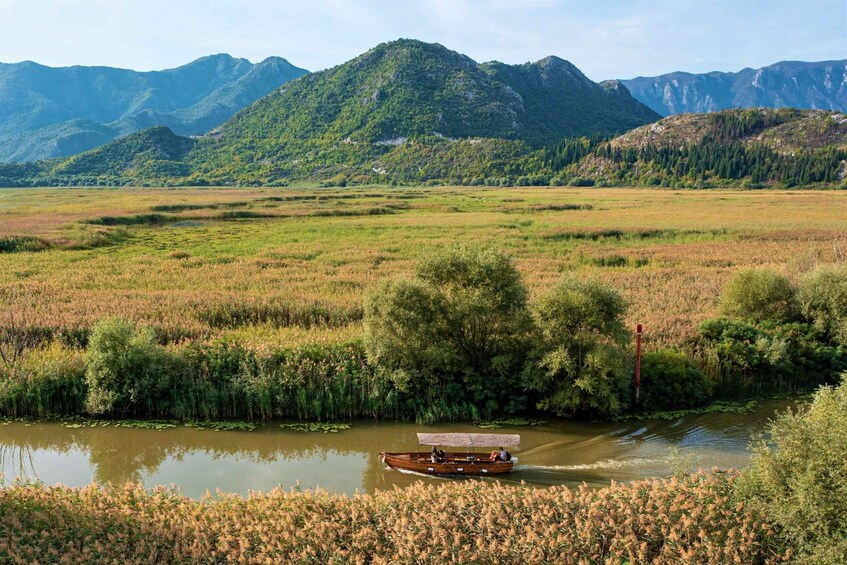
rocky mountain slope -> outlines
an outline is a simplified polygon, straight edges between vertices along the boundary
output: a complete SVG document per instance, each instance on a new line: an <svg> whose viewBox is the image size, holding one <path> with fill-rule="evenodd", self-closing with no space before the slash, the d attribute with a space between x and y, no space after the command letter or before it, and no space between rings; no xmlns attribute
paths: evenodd
<svg viewBox="0 0 847 565"><path fill-rule="evenodd" d="M670 116L655 123L640 127L607 141L585 142L582 151L575 152L565 144L557 148L559 160L551 159L552 168L560 170L559 175L574 176L595 184L683 186L697 188L725 185L758 187L767 186L784 186L833 185L843 183L847 172L847 114L828 111L756 108L729 110L706 114L685 114Z"/></svg>
<svg viewBox="0 0 847 565"><path fill-rule="evenodd" d="M757 69L746 68L738 72L714 72L699 74L677 72L655 77L641 77L620 81L627 87L634 97L661 115L710 112L733 108L757 107L815 109L847 111L847 59L838 61L806 62L785 61Z"/></svg>
<svg viewBox="0 0 847 565"><path fill-rule="evenodd" d="M161 71L144 72L104 67L80 67L51 68L31 62L0 64L0 161L27 161L71 155L103 144L122 135L153 126L164 125L181 135L202 134L225 121L238 111L287 81L307 73L276 56L255 64L226 55L216 55L202 58L178 68Z"/></svg>

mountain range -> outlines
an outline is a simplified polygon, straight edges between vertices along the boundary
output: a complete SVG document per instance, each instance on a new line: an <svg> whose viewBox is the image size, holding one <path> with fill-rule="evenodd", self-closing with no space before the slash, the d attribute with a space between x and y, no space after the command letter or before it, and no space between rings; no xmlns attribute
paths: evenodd
<svg viewBox="0 0 847 565"><path fill-rule="evenodd" d="M699 74L676 72L655 77L641 77L621 81L629 90L635 98L663 116L673 114L711 112L733 108L757 107L814 109L847 111L847 59L836 61L810 62L785 61L757 69L746 68L738 72L714 72Z"/></svg>
<svg viewBox="0 0 847 565"><path fill-rule="evenodd" d="M345 132L350 141L386 142L399 137L429 134L455 138L473 137L521 139L535 146L556 144L562 137L636 127L638 119L657 119L641 103L660 115L707 112L740 107L790 107L847 111L847 60L806 63L786 61L758 69L696 74L677 72L659 76L593 83L570 63L554 56L520 66L493 62L479 64L453 51L453 76L435 76L447 67L423 69L408 65L408 59L437 46L403 39L377 47L348 63L329 70L332 85L326 86L326 73L316 77L333 99L314 99L305 91L311 88L310 80L303 81L289 94L279 86L308 72L276 56L255 64L223 54L208 56L171 70L144 72L105 67L51 68L31 62L0 64L0 161L29 161L74 155L138 130L163 125L182 137L206 134L255 101L278 88L283 98L299 97L307 103L289 116L284 109L289 99L277 100L274 108L285 121L275 129L298 139L308 138L330 119L333 123L320 135ZM370 101L377 110L365 112L350 103L350 86L370 90L362 96L362 106ZM458 95L474 96L465 114L451 112ZM601 111L595 111L600 89L617 96L608 96ZM431 78L442 83L442 91L427 91ZM397 89L404 82L420 87L420 91ZM427 108L420 106L426 100L439 100L439 105ZM415 108L414 120L406 119L404 108ZM366 124L353 123L367 113Z"/></svg>
<svg viewBox="0 0 847 565"><path fill-rule="evenodd" d="M172 184L277 185L299 180L340 183L382 181L426 182L436 180L512 176L521 167L515 163L534 150L570 136L621 132L657 120L659 116L632 98L620 83L594 84L569 62L551 56L534 63L512 66L494 62L482 64L440 45L411 40L400 40L380 45L342 65L291 80L198 139L184 139L165 127L143 130L96 149L61 160L13 167L0 167L0 176L10 180L23 176L38 184Z"/></svg>
<svg viewBox="0 0 847 565"><path fill-rule="evenodd" d="M0 65L0 161L28 161L72 155L104 144L120 136L152 126L165 125L180 135L202 134L225 121L238 111L282 84L307 72L278 57L272 57L255 64L223 54L204 57L174 69L146 72L104 67L75 67L53 68L30 62Z"/></svg>
<svg viewBox="0 0 847 565"><path fill-rule="evenodd" d="M843 181L847 167L847 115L830 111L761 108L675 116L659 121L660 116L632 97L624 81L592 82L571 63L553 56L517 66L494 62L480 63L439 45L409 39L382 44L343 64L285 82L203 135L186 137L163 125L137 131L94 149L68 157L27 163L0 165L0 186L75 185L251 185L281 186L298 181L342 186L353 183L509 185L520 184L638 184L699 187L746 182L754 186L811 184L830 185Z"/></svg>

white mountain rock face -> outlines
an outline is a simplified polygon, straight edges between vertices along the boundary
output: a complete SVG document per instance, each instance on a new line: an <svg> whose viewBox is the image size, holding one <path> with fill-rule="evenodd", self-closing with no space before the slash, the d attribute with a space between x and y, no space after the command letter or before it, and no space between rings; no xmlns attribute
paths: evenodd
<svg viewBox="0 0 847 565"><path fill-rule="evenodd" d="M656 77L641 77L621 81L631 92L632 96L658 113L664 115L698 112L710 112L739 107L794 107L804 109L815 109L847 111L847 60L843 61L805 62L782 62L758 69L744 69L735 73L713 72L701 74L678 72Z"/></svg>

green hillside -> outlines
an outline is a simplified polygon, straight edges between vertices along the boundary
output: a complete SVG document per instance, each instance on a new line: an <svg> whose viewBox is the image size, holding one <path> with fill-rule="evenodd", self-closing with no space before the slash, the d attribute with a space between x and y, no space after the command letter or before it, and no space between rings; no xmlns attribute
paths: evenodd
<svg viewBox="0 0 847 565"><path fill-rule="evenodd" d="M190 167L186 159L189 153L196 143L193 139L177 136L168 128L160 126L131 134L95 149L66 158L32 163L0 163L0 186L21 186L38 185L61 186L68 185L87 186L138 183L173 184L190 174Z"/></svg>
<svg viewBox="0 0 847 565"><path fill-rule="evenodd" d="M658 115L631 99L631 106L587 78L569 62L550 56L536 63L514 66L494 62L480 65L469 58L439 45L410 40L400 40L380 45L347 63L288 83L275 94L264 98L237 115L220 129L222 138L234 142L249 139L301 139L363 143L397 143L399 139L438 136L449 138L477 137L522 140L537 146L555 143L566 136L621 132L658 119Z"/></svg>
<svg viewBox="0 0 847 565"><path fill-rule="evenodd" d="M192 157L193 179L215 183L275 184L290 179L367 182L372 181L424 182L450 180L466 182L479 179L523 176L535 169L523 162L533 149L554 144L570 135L613 134L653 121L659 117L622 90L610 90L590 81L572 64L552 56L532 64L512 66L494 62L481 64L442 46L411 40L403 40L382 44L343 65L299 78L244 110L203 141Z"/></svg>
<svg viewBox="0 0 847 565"><path fill-rule="evenodd" d="M33 166L0 168L0 182L17 185L40 184L172 184L281 185L297 179L335 184L379 182L426 183L512 183L529 176L539 183L541 149L573 135L614 134L655 120L659 116L631 98L624 87L610 88L593 83L569 62L553 57L515 67L494 62L481 64L440 45L411 40L400 40L380 45L342 65L293 80L243 110L221 126L195 141L178 141L174 135L160 130L145 131L67 160L46 162Z"/></svg>

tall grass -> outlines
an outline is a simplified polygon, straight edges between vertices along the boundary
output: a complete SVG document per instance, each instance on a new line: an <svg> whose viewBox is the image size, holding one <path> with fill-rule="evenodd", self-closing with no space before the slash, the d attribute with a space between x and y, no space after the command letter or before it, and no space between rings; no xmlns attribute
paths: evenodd
<svg viewBox="0 0 847 565"><path fill-rule="evenodd" d="M58 333L64 328L89 328L101 318L118 314L154 327L165 340L212 336L221 328L249 328L263 318L274 324L300 323L298 317L261 312L267 305L285 304L294 309L320 304L329 331L340 324L355 324L363 293L377 280L408 274L415 259L432 248L455 243L493 245L514 257L532 293L541 293L566 270L600 277L622 291L631 306L627 324L644 323L649 342L679 347L695 335L697 323L716 315L720 290L735 270L766 265L795 277L812 265L837 261L836 245L846 228L847 195L835 192L695 192L548 188L490 189L466 187L459 189L381 190L262 189L108 190L87 189L4 191L0 237L13 252L0 253L0 288L19 284L41 297L38 325ZM209 210L271 213L274 217L224 221ZM245 313L228 320L225 311L244 306ZM83 224L101 218L115 226ZM368 214L379 209L397 210L397 214ZM392 207L402 199L408 209Z"/></svg>
<svg viewBox="0 0 847 565"><path fill-rule="evenodd" d="M163 416L191 419L243 418L254 419L287 418L318 420L332 420L364 417L401 419L410 416L391 383L365 362L364 354L359 343L335 346L308 346L293 350L249 350L223 343L208 345L191 345L183 351L181 372L174 377L169 396L158 404L167 407Z"/></svg>
<svg viewBox="0 0 847 565"><path fill-rule="evenodd" d="M142 387L131 381L132 366L117 366L122 388L113 390L98 384L98 393L119 398L103 415L113 417L145 417L193 420L293 418L307 420L332 420L362 418L412 419L418 403L408 403L379 371L367 364L360 344L356 342L343 345L308 345L290 349L248 348L233 342L218 341L207 343L193 342L183 345L150 349L148 360L136 351L132 362L138 365L138 374L144 376L151 366L156 368L155 386ZM0 374L0 417L39 417L85 414L91 382L86 379L86 355L81 351L54 344L28 353L24 364L14 377ZM467 414L453 408L454 419L468 419ZM440 399L441 405L449 405L449 400ZM127 390L134 391L130 400Z"/></svg>
<svg viewBox="0 0 847 565"><path fill-rule="evenodd" d="M87 390L84 357L81 351L67 348L57 343L39 348L29 353L24 359L21 367L14 376L4 375L0 368L0 415L11 417L44 417L56 414L78 414L82 413Z"/></svg>
<svg viewBox="0 0 847 565"><path fill-rule="evenodd" d="M73 488L18 485L0 491L0 560L12 562L90 562L397 563L659 563L690 564L713 563L778 563L791 555L779 550L772 528L763 516L732 497L733 478L718 474L699 474L680 479L638 481L600 489L555 487L540 489L468 481L435 486L418 483L407 488L350 498L318 492L288 493L277 490L244 498L224 495L198 502L162 487L148 492L134 485Z"/></svg>

